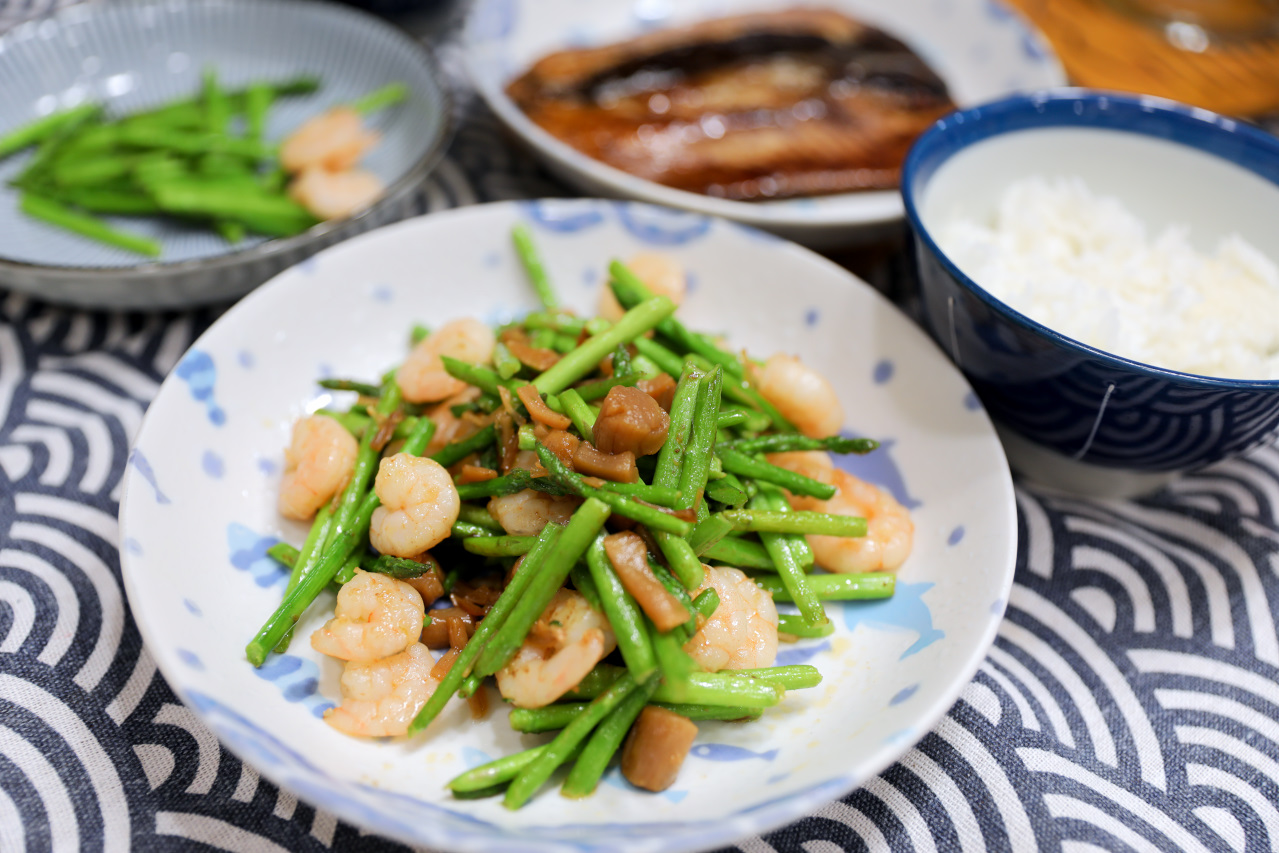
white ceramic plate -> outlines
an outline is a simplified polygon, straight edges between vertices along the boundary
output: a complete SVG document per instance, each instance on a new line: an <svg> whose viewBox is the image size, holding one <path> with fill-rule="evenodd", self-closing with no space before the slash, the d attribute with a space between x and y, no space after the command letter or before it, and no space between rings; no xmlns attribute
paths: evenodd
<svg viewBox="0 0 1279 853"><path fill-rule="evenodd" d="M922 333L870 287L804 249L725 221L633 203L571 201L481 206L408 221L340 245L277 277L233 308L202 336L164 384L151 406L131 457L121 509L122 563L130 603L145 640L170 684L231 749L267 777L323 810L407 842L452 851L704 850L794 820L879 772L922 737L955 700L994 637L1013 576L1016 528L1011 478L992 427L963 378ZM284 575L263 552L278 538L300 544L305 530L276 516L275 497L282 453L293 418L328 401L313 380L328 373L373 378L404 356L409 325L471 315L493 323L535 307L510 245L509 229L520 220L530 224L565 303L581 311L591 310L608 260L655 247L672 254L689 272L692 289L680 315L695 328L722 330L755 354L793 351L832 378L849 414L847 431L883 440L880 451L846 463L864 477L885 484L912 509L918 533L894 600L872 604L828 605L838 631L829 639L784 646L779 663L812 662L826 675L818 689L795 691L756 724L705 724L674 788L658 796L633 790L613 771L593 798L569 802L549 787L522 810L510 813L495 799L458 802L444 792L445 781L468 767L548 739L510 732L502 706L483 724L471 724L465 704L456 701L421 738L364 742L339 735L319 718L338 693L339 665L311 651L305 639L333 610L329 594L303 618L291 649L257 671L245 661L243 647L281 598Z"/></svg>
<svg viewBox="0 0 1279 853"><path fill-rule="evenodd" d="M824 247L876 240L895 230L904 213L898 191L891 190L765 202L732 201L670 188L636 177L584 155L534 124L505 93L505 85L547 53L572 47L609 44L651 29L785 5L776 0L549 0L477 0L466 25L465 54L475 86L502 122L541 158L552 171L585 194L638 199L726 217L760 227L810 246ZM962 109L1015 92L1065 85L1065 74L1045 40L997 0L825 0L811 5L833 8L882 28L911 46L947 83L953 99Z"/></svg>

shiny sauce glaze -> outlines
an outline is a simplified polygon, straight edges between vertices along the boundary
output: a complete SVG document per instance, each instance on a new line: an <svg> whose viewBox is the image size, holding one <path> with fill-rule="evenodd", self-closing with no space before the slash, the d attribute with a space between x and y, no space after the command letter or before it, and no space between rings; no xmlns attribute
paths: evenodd
<svg viewBox="0 0 1279 853"><path fill-rule="evenodd" d="M827 9L792 10L736 16L655 32L609 46L559 52L546 56L508 86L508 95L535 123L584 154L642 178L676 188L734 200L765 200L897 187L901 164L911 143L934 120L955 108L943 80L903 43L884 32Z"/></svg>

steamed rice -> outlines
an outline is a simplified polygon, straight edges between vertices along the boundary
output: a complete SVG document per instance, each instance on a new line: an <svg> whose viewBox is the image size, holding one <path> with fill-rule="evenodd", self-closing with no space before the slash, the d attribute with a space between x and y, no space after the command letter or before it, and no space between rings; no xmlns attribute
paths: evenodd
<svg viewBox="0 0 1279 853"><path fill-rule="evenodd" d="M1093 195L1081 179L1048 180L1034 176L1011 185L1002 195L993 223L957 218L940 231L940 246L971 279L1016 310L1065 335L1108 352L1149 364L1194 374L1245 379L1279 379L1279 268L1236 234L1223 239L1212 256L1201 255L1186 241L1187 229L1173 226L1149 241L1143 223L1114 198Z"/></svg>

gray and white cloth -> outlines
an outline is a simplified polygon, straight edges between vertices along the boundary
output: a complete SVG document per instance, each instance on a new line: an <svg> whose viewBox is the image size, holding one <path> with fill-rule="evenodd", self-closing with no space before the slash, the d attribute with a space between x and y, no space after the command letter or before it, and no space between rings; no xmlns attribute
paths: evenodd
<svg viewBox="0 0 1279 853"><path fill-rule="evenodd" d="M1128 850L1258 851L1279 849L1279 474L1279 450L1268 448L1182 480L1154 497L1139 501L1102 501L1055 495L1019 483L1017 579L997 641L975 678L939 725L890 769L855 792L772 834L740 841L744 853L871 851ZM119 487L129 442L160 382L219 309L163 314L92 313L55 307L0 290L0 851L78 850L393 851L404 847L338 821L273 786L232 756L168 688L144 647L123 595L116 540ZM457 77L461 122L449 154L419 195L421 212L493 200L568 194L504 140L495 121ZM0 28L59 5L58 0L0 0ZM457 65L446 41L445 67Z"/></svg>

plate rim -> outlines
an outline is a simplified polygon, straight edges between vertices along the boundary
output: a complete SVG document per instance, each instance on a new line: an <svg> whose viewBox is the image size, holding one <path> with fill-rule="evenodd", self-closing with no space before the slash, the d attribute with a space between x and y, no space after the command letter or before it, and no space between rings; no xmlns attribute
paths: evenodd
<svg viewBox="0 0 1279 853"><path fill-rule="evenodd" d="M967 654L964 666L954 669L931 707L917 718L920 724L902 739L880 744L867 758L858 773L845 773L794 793L764 803L745 813L737 813L696 825L714 827L712 834L681 833L663 837L662 853L687 853L718 848L754 834L761 834L798 820L821 806L844 796L892 765L935 729L942 717L951 710L985 658L1002 623L1014 581L1018 543L1016 496L1006 454L983 407L973 413L980 416L1002 464L993 471L1001 496L998 508L1007 534L1002 541L1004 568L998 584L1000 609ZM146 598L140 587L144 579L125 544L129 538L127 517L140 477L131 476L130 464L123 479L118 518L121 572L127 600L143 642L167 684L217 737L220 745L281 789L294 791L282 771L259 765L221 737L220 729L191 701L180 677L177 655L157 639L154 626L138 616L137 602ZM498 833L483 834L422 826L422 837L412 837L365 823L357 808L341 803L326 803L321 806L345 821L411 845L423 844L464 853L490 853L493 844L512 837L517 830L496 826ZM342 252L386 231L419 229L443 217L452 219L488 216L495 210L538 204L596 206L621 204L649 208L659 207L645 202L586 198L512 200L460 207L406 219L324 250L321 254ZM927 333L871 285L838 264L798 244L764 235L768 240L829 268L889 307L919 331L921 343L932 347L969 391L968 382ZM206 337L253 309L254 302L265 298L277 281L295 269L291 266L256 289L211 324L185 351L197 350ZM627 850L627 844L600 848L563 839L522 837L523 849L554 853L602 849ZM152 429L154 405L149 406L127 455L131 463L134 452ZM166 376L151 403L180 381L174 369ZM443 805L421 801L432 808L449 810ZM740 223L719 219L741 229Z"/></svg>

